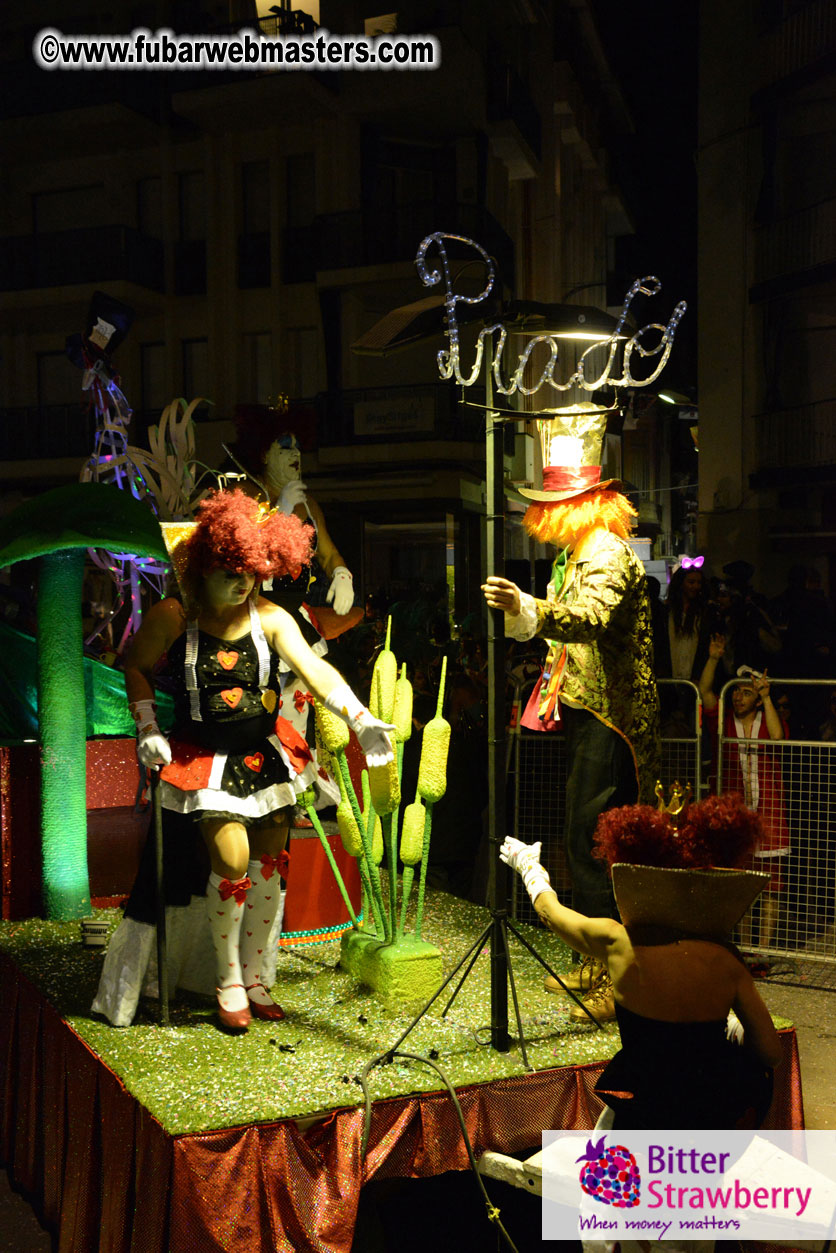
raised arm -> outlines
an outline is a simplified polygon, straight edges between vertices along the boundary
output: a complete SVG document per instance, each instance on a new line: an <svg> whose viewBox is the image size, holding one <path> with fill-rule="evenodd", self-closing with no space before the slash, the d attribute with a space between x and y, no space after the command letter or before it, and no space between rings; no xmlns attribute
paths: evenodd
<svg viewBox="0 0 836 1253"><path fill-rule="evenodd" d="M354 731L369 766L383 765L392 760L394 756L392 744L387 734L393 727L376 719L354 694L336 669L314 653L304 639L294 619L285 611L262 598L258 606L268 643L306 683L315 696L328 708L342 718Z"/></svg>
<svg viewBox="0 0 836 1253"><path fill-rule="evenodd" d="M530 846L510 836L505 839L500 851L500 859L520 874L537 913L546 926L576 951L606 962L613 944L625 932L622 924L610 918L590 918L562 905L550 884L549 877L539 860L541 846L539 842Z"/></svg>
<svg viewBox="0 0 836 1253"><path fill-rule="evenodd" d="M727 641L725 636L718 634L713 634L709 642L709 654L698 681L699 690L704 709L709 712L716 711L719 703L713 687L717 666L724 653Z"/></svg>
<svg viewBox="0 0 836 1253"><path fill-rule="evenodd" d="M317 541L316 556L323 570L331 579L326 599L333 607L336 613L342 615L347 614L352 607L354 599L353 578L341 554L334 543L327 528L321 508L313 498L307 496L307 504L317 528Z"/></svg>
<svg viewBox="0 0 836 1253"><path fill-rule="evenodd" d="M762 676L752 676L752 681L757 692L762 701L764 716L770 739L774 741L780 741L784 739L784 731L780 716L775 708L770 695L770 681L765 670Z"/></svg>

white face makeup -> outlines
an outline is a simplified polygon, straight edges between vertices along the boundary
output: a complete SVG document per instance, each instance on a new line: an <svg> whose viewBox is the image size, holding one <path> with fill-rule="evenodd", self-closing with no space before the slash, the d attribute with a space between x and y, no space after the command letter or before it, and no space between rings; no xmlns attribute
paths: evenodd
<svg viewBox="0 0 836 1253"><path fill-rule="evenodd" d="M213 608L224 608L243 604L251 592L255 584L255 576L251 573L237 573L221 568L216 568L204 576L204 597Z"/></svg>
<svg viewBox="0 0 836 1253"><path fill-rule="evenodd" d="M264 466L266 480L275 489L280 489L290 482L300 478L301 468L301 453L295 438L292 438L292 447L285 447L277 440L271 445L266 454Z"/></svg>

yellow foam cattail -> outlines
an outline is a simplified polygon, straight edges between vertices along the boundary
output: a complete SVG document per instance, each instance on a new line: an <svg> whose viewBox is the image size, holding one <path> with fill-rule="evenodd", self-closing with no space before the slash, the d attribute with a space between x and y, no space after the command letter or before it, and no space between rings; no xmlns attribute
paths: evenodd
<svg viewBox="0 0 836 1253"><path fill-rule="evenodd" d="M392 721L395 726L395 736L398 741L405 742L410 738L412 731L412 720L413 692L412 685L406 677L406 665L403 664L400 677L396 680Z"/></svg>
<svg viewBox="0 0 836 1253"><path fill-rule="evenodd" d="M368 771L371 801L377 814L382 815L388 814L394 811L400 803L401 796L398 775L397 761L394 759L385 765L370 767Z"/></svg>
<svg viewBox="0 0 836 1253"><path fill-rule="evenodd" d="M337 806L336 816L338 828L345 851L353 857L358 858L362 855L363 847L361 834L349 801L345 799Z"/></svg>
<svg viewBox="0 0 836 1253"><path fill-rule="evenodd" d="M330 752L335 753L346 748L349 742L349 728L345 721L326 707L316 699L314 703L316 720L325 746Z"/></svg>
<svg viewBox="0 0 836 1253"><path fill-rule="evenodd" d="M375 864L379 865L382 860L384 852L384 847L382 823L380 817L376 815L375 820L372 841L372 858Z"/></svg>
<svg viewBox="0 0 836 1253"><path fill-rule="evenodd" d="M443 717L435 717L424 727L421 756L416 791L427 801L434 803L441 799L445 793L447 784L446 769L451 730L450 724Z"/></svg>
<svg viewBox="0 0 836 1253"><path fill-rule="evenodd" d="M407 806L403 815L400 855L402 862L406 865L415 865L422 859L425 823L427 811L421 801L416 800Z"/></svg>
<svg viewBox="0 0 836 1253"><path fill-rule="evenodd" d="M397 663L394 653L389 649L391 630L391 616L388 620L385 644L375 662L372 675L369 708L372 715L387 723L391 723L395 697L395 686L398 678Z"/></svg>
<svg viewBox="0 0 836 1253"><path fill-rule="evenodd" d="M446 656L442 662L442 667L436 715L424 727L419 771L416 790L427 802L436 803L446 792L446 767L451 731L450 725L441 714L446 673Z"/></svg>

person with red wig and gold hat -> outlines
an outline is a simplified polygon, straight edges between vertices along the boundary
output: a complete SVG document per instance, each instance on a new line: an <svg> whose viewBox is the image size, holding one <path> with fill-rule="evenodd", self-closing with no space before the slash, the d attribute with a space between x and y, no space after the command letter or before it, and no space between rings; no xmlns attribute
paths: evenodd
<svg viewBox="0 0 836 1253"><path fill-rule="evenodd" d="M658 699L655 681L651 613L644 568L628 542L637 514L615 479L601 481L600 458L607 413L593 406L579 405L551 421L542 490L519 489L530 502L522 523L533 538L558 548L546 599L536 599L502 576L490 575L482 589L488 605L505 613L505 634L517 639L546 638L548 653L543 673L523 716L522 726L541 731L565 730L567 753L565 843L575 908L584 915L617 917L610 882L591 850L597 818L607 809L653 798L659 767ZM611 986L599 964L589 982L581 970L571 982L590 996L597 1018L610 1019L615 1015ZM579 1019L585 1014L577 1005L571 1013ZM547 990L560 991L549 978Z"/></svg>
<svg viewBox="0 0 836 1253"><path fill-rule="evenodd" d="M539 859L540 848L507 836L499 857L520 874L540 920L569 946L604 965L612 981L622 1047L605 1068L594 1089L606 1106L598 1130L760 1127L772 1098L772 1070L782 1060L782 1047L770 1015L739 952L730 942L733 929L769 880L766 874L749 870L751 851L759 836L759 817L736 796L713 796L673 817L667 811L644 805L621 807L603 813L595 830L594 853L612 884L622 920L584 915L561 904Z"/></svg>
<svg viewBox="0 0 836 1253"><path fill-rule="evenodd" d="M222 1030L245 1032L252 1017L275 1021L285 1016L261 981L261 959L280 901L279 878L287 862L288 819L297 797L312 784L317 772L308 745L280 713L278 665L281 658L306 680L315 696L353 728L369 764L383 764L393 758L388 726L371 715L332 666L313 653L290 614L258 594L261 579L294 574L310 559L310 535L298 517L270 510L238 489L211 493L199 506L195 522L161 524L183 597L162 600L147 612L126 656L125 677L128 700L137 725L137 754L142 765L159 770L162 807L193 818L208 849L211 869L207 891L207 910L217 965L217 1011ZM164 655L175 682L175 725L168 739L160 732L154 712L154 672Z"/></svg>

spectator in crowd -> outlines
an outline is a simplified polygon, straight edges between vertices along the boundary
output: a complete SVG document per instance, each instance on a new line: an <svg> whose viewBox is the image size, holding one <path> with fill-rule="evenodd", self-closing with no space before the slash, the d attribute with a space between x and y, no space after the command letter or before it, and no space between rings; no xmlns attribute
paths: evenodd
<svg viewBox="0 0 836 1253"><path fill-rule="evenodd" d="M762 834L754 853L756 865L770 873L770 882L762 898L757 943L767 947L774 937L781 898L786 889L784 866L790 851L790 840L785 808L781 763L774 753L762 751L757 741L781 742L786 738L787 732L772 702L768 676L749 669L749 674L734 687L722 730L724 741L739 741L737 747L727 744L723 754L718 791L725 793L740 793L749 807L757 812L761 820ZM714 635L710 641L709 655L700 678L699 687L707 722L714 737L718 734L719 703L714 691L715 672L726 645L724 637ZM751 922L741 925L741 937L744 947L753 940Z"/></svg>
<svg viewBox="0 0 836 1253"><path fill-rule="evenodd" d="M670 678L698 681L708 652L707 613L707 590L702 556L694 558L682 557L673 571L665 604L667 641L670 654Z"/></svg>

